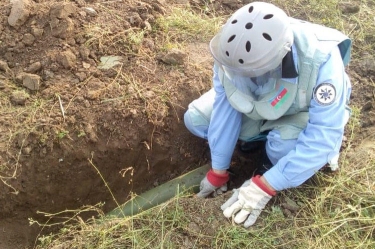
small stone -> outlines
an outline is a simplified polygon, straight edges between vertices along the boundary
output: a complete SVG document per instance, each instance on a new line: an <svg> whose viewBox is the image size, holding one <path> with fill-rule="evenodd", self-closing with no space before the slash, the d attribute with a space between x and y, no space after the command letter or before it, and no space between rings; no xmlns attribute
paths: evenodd
<svg viewBox="0 0 375 249"><path fill-rule="evenodd" d="M48 70L44 70L43 75L43 79L45 80L52 79L54 77L54 73L53 72Z"/></svg>
<svg viewBox="0 0 375 249"><path fill-rule="evenodd" d="M85 10L83 11L86 13L91 16L97 16L97 14L96 10L90 7L85 7L81 9Z"/></svg>
<svg viewBox="0 0 375 249"><path fill-rule="evenodd" d="M83 68L88 69L92 66L88 63L84 62L83 62L82 63Z"/></svg>
<svg viewBox="0 0 375 249"><path fill-rule="evenodd" d="M30 33L26 33L23 37L22 41L24 45L25 44L27 46L31 46L35 41L35 37L31 34Z"/></svg>
<svg viewBox="0 0 375 249"><path fill-rule="evenodd" d="M29 155L31 153L32 149L31 147L25 147L22 149L22 153L26 155Z"/></svg>
<svg viewBox="0 0 375 249"><path fill-rule="evenodd" d="M87 99L91 100L95 100L99 98L101 93L101 91L99 90L89 90L86 95Z"/></svg>
<svg viewBox="0 0 375 249"><path fill-rule="evenodd" d="M281 206L286 209L293 212L297 212L300 208L300 207L297 203L290 199L291 198L286 197L285 199L285 203L282 203Z"/></svg>
<svg viewBox="0 0 375 249"><path fill-rule="evenodd" d="M70 18L62 19L55 18L51 20L50 23L52 34L55 37L61 38L66 39L64 38L69 38L73 32L75 27L74 23Z"/></svg>
<svg viewBox="0 0 375 249"><path fill-rule="evenodd" d="M29 97L27 93L23 91L17 91L13 92L10 98L11 103L15 105L25 105L26 102Z"/></svg>
<svg viewBox="0 0 375 249"><path fill-rule="evenodd" d="M15 0L11 1L12 5L11 12L9 16L8 17L8 24L13 27L18 28L24 24L27 20L30 14L30 12L29 8L30 4L29 0Z"/></svg>
<svg viewBox="0 0 375 249"><path fill-rule="evenodd" d="M50 15L51 17L55 17L60 19L64 19L69 17L71 15L76 12L75 6L71 3L57 3L53 5L50 10Z"/></svg>
<svg viewBox="0 0 375 249"><path fill-rule="evenodd" d="M371 103L370 101L368 102L367 103L363 105L361 110L362 112L366 112L372 109L373 109L372 101Z"/></svg>
<svg viewBox="0 0 375 249"><path fill-rule="evenodd" d="M83 60L87 60L89 57L90 53L90 49L84 46L81 46L79 49L79 53L81 57Z"/></svg>
<svg viewBox="0 0 375 249"><path fill-rule="evenodd" d="M188 226L190 232L191 232L195 234L199 234L200 232L200 228L196 223L192 222L190 222Z"/></svg>
<svg viewBox="0 0 375 249"><path fill-rule="evenodd" d="M33 26L31 29L31 33L34 37L39 38L43 35L44 31L42 28L40 28Z"/></svg>
<svg viewBox="0 0 375 249"><path fill-rule="evenodd" d="M358 13L360 10L360 6L351 2L340 2L338 5L338 7L344 15L345 14L351 14Z"/></svg>
<svg viewBox="0 0 375 249"><path fill-rule="evenodd" d="M171 51L170 51L165 55L161 57L161 60L165 63L169 65L180 65L184 64L184 61L187 55L186 54L186 53L178 49L173 48Z"/></svg>
<svg viewBox="0 0 375 249"><path fill-rule="evenodd" d="M60 64L66 69L69 69L74 67L76 63L76 57L74 53L69 50L60 54L57 59Z"/></svg>
<svg viewBox="0 0 375 249"><path fill-rule="evenodd" d="M87 108L91 107L91 105L89 101L88 100L84 100L84 106Z"/></svg>
<svg viewBox="0 0 375 249"><path fill-rule="evenodd" d="M3 61L0 60L0 70L4 72L9 72L10 70L9 66L8 66L7 62Z"/></svg>
<svg viewBox="0 0 375 249"><path fill-rule="evenodd" d="M29 73L35 73L41 70L42 66L41 62L36 62L32 64L25 70L25 71Z"/></svg>
<svg viewBox="0 0 375 249"><path fill-rule="evenodd" d="M83 72L79 72L75 74L81 83L82 82L87 78L87 75Z"/></svg>
<svg viewBox="0 0 375 249"><path fill-rule="evenodd" d="M35 90L39 90L41 77L39 75L31 74L23 74L23 78L22 82L23 86L24 86L29 89L35 91Z"/></svg>

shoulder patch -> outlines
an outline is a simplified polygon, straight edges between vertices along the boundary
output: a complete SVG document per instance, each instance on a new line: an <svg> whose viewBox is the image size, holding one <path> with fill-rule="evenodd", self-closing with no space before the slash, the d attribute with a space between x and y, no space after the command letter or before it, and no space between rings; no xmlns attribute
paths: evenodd
<svg viewBox="0 0 375 249"><path fill-rule="evenodd" d="M331 104L335 101L336 97L336 91L335 86L329 83L322 83L315 88L314 93L314 99L318 104L326 106Z"/></svg>

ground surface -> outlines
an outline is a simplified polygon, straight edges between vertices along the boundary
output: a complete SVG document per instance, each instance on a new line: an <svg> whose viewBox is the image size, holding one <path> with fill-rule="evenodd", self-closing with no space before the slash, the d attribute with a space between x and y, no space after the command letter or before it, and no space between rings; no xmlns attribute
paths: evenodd
<svg viewBox="0 0 375 249"><path fill-rule="evenodd" d="M210 88L210 70L212 62L205 42L189 43L183 51L165 51L158 42L158 34L151 29L157 18L167 12L170 3L188 5L188 1L125 0L121 1L78 0L72 1L58 1L36 0L20 2L29 3L21 8L25 20L18 20L14 26L9 25L8 18L11 14L12 5L6 1L0 2L0 88L2 115L0 122L1 137L0 144L1 177L0 190L0 248L22 248L32 245L41 227L28 225L28 218L46 221L37 211L52 213L67 209L76 209L82 206L106 202L103 208L106 213L115 206L103 179L105 180L118 202L122 203L127 199L130 191L141 192L177 176L209 161L207 143L192 136L184 127L183 114L189 103ZM369 60L370 65L355 63L349 68L354 86L362 85L353 91L352 100L367 113L362 125L364 137L370 134L374 123L373 107L374 99L373 71L369 69L374 60ZM236 9L247 1L223 1L212 1L211 7L224 14ZM107 69L99 68L102 56L122 56L120 65ZM237 152L233 167L242 175L250 174L251 170L235 167L250 162L247 156ZM145 30L144 39L138 44L132 36L139 29ZM198 7L207 1L190 1L191 6Z"/></svg>

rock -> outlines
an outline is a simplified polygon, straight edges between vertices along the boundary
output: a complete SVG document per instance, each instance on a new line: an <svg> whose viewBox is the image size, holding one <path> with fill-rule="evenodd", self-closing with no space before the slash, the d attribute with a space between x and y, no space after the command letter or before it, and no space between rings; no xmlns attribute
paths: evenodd
<svg viewBox="0 0 375 249"><path fill-rule="evenodd" d="M31 4L29 0L11 0L12 6L10 15L8 17L8 24L13 27L18 28L24 24L27 20L30 14L30 10L29 9Z"/></svg>
<svg viewBox="0 0 375 249"><path fill-rule="evenodd" d="M76 10L75 6L71 3L57 3L53 5L50 10L50 14L51 18L65 19L72 15L72 14L76 12Z"/></svg>
<svg viewBox="0 0 375 249"><path fill-rule="evenodd" d="M35 41L35 37L31 34L30 33L26 33L23 37L22 41L24 45L25 44L27 46L31 46Z"/></svg>
<svg viewBox="0 0 375 249"><path fill-rule="evenodd" d="M57 61L66 69L70 69L74 67L76 63L76 57L74 53L72 51L68 50L58 55Z"/></svg>
<svg viewBox="0 0 375 249"><path fill-rule="evenodd" d="M367 112L371 110L372 108L373 110L373 106L372 102L368 102L362 106L361 111L362 112Z"/></svg>
<svg viewBox="0 0 375 249"><path fill-rule="evenodd" d="M127 21L133 26L140 27L143 22L142 18L140 16L137 12L131 12L133 13L129 13L127 17Z"/></svg>
<svg viewBox="0 0 375 249"><path fill-rule="evenodd" d="M351 2L340 2L338 5L339 10L344 14L351 14L358 13L360 10L360 6Z"/></svg>
<svg viewBox="0 0 375 249"><path fill-rule="evenodd" d="M53 18L50 23L52 34L55 37L61 38L65 38L69 37L74 30L74 22L69 18L60 20L57 18Z"/></svg>
<svg viewBox="0 0 375 249"><path fill-rule="evenodd" d="M189 231L194 234L199 234L201 231L200 227L194 222L190 222L188 225Z"/></svg>
<svg viewBox="0 0 375 249"><path fill-rule="evenodd" d="M76 4L80 7L81 7L86 5L86 1L84 0L75 0Z"/></svg>
<svg viewBox="0 0 375 249"><path fill-rule="evenodd" d="M39 75L25 73L22 78L23 78L22 82L23 86L31 90L36 91L34 90L39 90L40 86L40 82L41 78Z"/></svg>
<svg viewBox="0 0 375 249"><path fill-rule="evenodd" d="M152 27L150 23L146 20L145 22L144 20L144 23L143 28L148 31L152 31Z"/></svg>
<svg viewBox="0 0 375 249"><path fill-rule="evenodd" d="M86 124L84 128L84 130L87 135L87 136L91 142L97 143L98 139L94 130L93 126L90 124Z"/></svg>
<svg viewBox="0 0 375 249"><path fill-rule="evenodd" d="M31 28L31 33L34 37L38 38L42 37L42 36L44 32L45 31L41 28L39 28L34 26L32 27Z"/></svg>
<svg viewBox="0 0 375 249"><path fill-rule="evenodd" d="M88 90L86 94L86 98L90 100L95 100L99 99L100 95L101 95L101 91L99 90Z"/></svg>
<svg viewBox="0 0 375 249"><path fill-rule="evenodd" d="M81 83L82 82L85 80L86 80L87 76L84 72L83 72L79 72L75 74Z"/></svg>
<svg viewBox="0 0 375 249"><path fill-rule="evenodd" d="M112 68L116 66L117 65L121 65L123 63L124 59L124 57L120 56L104 56L100 58L101 63L98 66L99 69L102 69L107 70Z"/></svg>
<svg viewBox="0 0 375 249"><path fill-rule="evenodd" d="M220 3L223 3L221 4L230 7L228 8L234 9L238 9L240 5L241 6L242 5L239 0L224 0Z"/></svg>
<svg viewBox="0 0 375 249"><path fill-rule="evenodd" d="M79 53L81 57L83 60L87 60L89 57L90 53L90 49L84 46L81 46L79 49Z"/></svg>
<svg viewBox="0 0 375 249"><path fill-rule="evenodd" d="M144 47L148 48L149 50L154 51L155 49L155 45L153 40L148 38L146 38L142 41L144 42L142 43Z"/></svg>
<svg viewBox="0 0 375 249"><path fill-rule="evenodd" d="M46 80L54 78L54 74L53 72L48 70L44 70L43 75L43 79Z"/></svg>
<svg viewBox="0 0 375 249"><path fill-rule="evenodd" d="M0 70L7 73L7 72L11 71L11 70L8 65L7 62L3 61L0 60Z"/></svg>
<svg viewBox="0 0 375 249"><path fill-rule="evenodd" d="M97 16L97 14L96 10L90 7L85 7L81 9L85 10L83 11L86 13L91 16Z"/></svg>
<svg viewBox="0 0 375 249"><path fill-rule="evenodd" d="M300 206L294 201L287 197L286 197L284 201L286 201L280 205L282 206L280 207L284 207L283 208L288 210L292 212L296 212L300 210Z"/></svg>
<svg viewBox="0 0 375 249"><path fill-rule="evenodd" d="M23 80L23 78L25 74L26 73L22 72L18 74L15 79L16 83L21 84L22 84Z"/></svg>
<svg viewBox="0 0 375 249"><path fill-rule="evenodd" d="M364 74L371 74L375 72L375 56L369 55L365 55L361 57L363 58L362 59L359 63L359 66L361 70L362 70Z"/></svg>
<svg viewBox="0 0 375 249"><path fill-rule="evenodd" d="M165 55L160 58L163 62L169 65L180 65L184 64L184 61L187 55L186 54L186 53L178 49L173 48Z"/></svg>
<svg viewBox="0 0 375 249"><path fill-rule="evenodd" d="M25 147L22 149L22 153L26 155L29 155L31 153L32 149L31 147Z"/></svg>
<svg viewBox="0 0 375 249"><path fill-rule="evenodd" d="M85 69L89 69L91 66L89 63L83 62L82 63L82 67Z"/></svg>
<svg viewBox="0 0 375 249"><path fill-rule="evenodd" d="M23 91L14 91L10 97L10 100L12 104L17 105L25 105L26 101L29 97L27 93Z"/></svg>
<svg viewBox="0 0 375 249"><path fill-rule="evenodd" d="M25 71L29 73L35 73L41 70L42 66L41 62L36 62L32 64L25 70Z"/></svg>

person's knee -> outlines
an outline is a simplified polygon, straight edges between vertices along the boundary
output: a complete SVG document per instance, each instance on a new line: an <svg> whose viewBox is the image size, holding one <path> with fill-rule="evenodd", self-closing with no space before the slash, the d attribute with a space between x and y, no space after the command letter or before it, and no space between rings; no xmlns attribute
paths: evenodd
<svg viewBox="0 0 375 249"><path fill-rule="evenodd" d="M184 123L187 129L193 134L197 136L202 138L207 139L207 135L208 125L204 125L203 123L198 123L193 121L194 118L196 118L194 113L195 112L191 110L193 109L189 109L185 112L184 117Z"/></svg>
<svg viewBox="0 0 375 249"><path fill-rule="evenodd" d="M297 139L281 139L281 137L278 131L274 130L269 133L267 137L266 150L268 158L269 158L273 165L275 165L280 159L286 155L292 150L295 148Z"/></svg>
<svg viewBox="0 0 375 249"><path fill-rule="evenodd" d="M184 115L184 123L186 127L190 132L195 133L193 132L194 130L194 125L192 123L191 118L189 112L189 110L187 110Z"/></svg>

